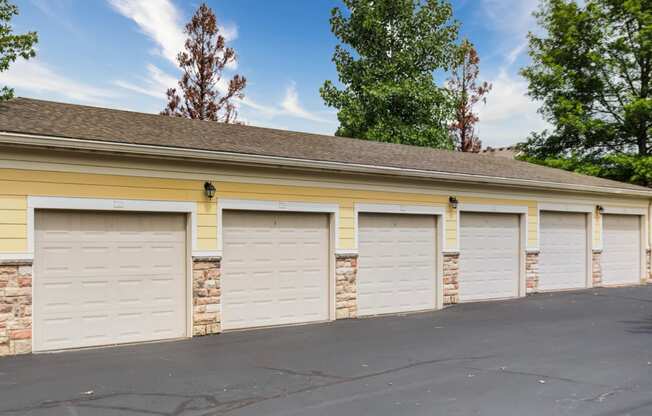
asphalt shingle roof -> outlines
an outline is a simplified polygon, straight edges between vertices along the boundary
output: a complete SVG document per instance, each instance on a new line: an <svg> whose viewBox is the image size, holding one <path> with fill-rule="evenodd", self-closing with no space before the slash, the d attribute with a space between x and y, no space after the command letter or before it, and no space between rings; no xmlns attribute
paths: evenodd
<svg viewBox="0 0 652 416"><path fill-rule="evenodd" d="M479 154L474 154L305 133L239 125L234 125L118 110L61 103L24 98L17 98L0 104L0 131L6 132L119 143L162 146L180 148L300 159L461 174L476 175L500 178L533 180L559 184L559 189L568 184L638 191L650 189L634 185L558 170L511 159Z"/></svg>

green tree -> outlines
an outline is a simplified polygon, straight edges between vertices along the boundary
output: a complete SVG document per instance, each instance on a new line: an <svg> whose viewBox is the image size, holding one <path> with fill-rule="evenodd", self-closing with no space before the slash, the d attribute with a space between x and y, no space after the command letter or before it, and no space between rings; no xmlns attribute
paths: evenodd
<svg viewBox="0 0 652 416"><path fill-rule="evenodd" d="M601 163L601 157L617 155L648 156L650 152L650 138L652 131L652 3L648 0L584 0L581 5L572 0L544 0L535 15L544 32L543 36L529 33L529 48L532 64L521 71L529 83L529 95L543 103L540 112L553 125L550 130L532 134L524 146L527 156L539 161L568 157L588 163Z"/></svg>
<svg viewBox="0 0 652 416"><path fill-rule="evenodd" d="M334 7L330 20L331 30L342 43L336 46L333 58L343 89L339 89L330 81L326 81L320 90L321 95L327 105L337 109L340 125L335 135L390 142L444 148L453 148L448 126L453 117L454 103L450 93L435 82L434 75L436 71L449 70L456 58L458 24L452 20L452 7L445 0L344 0L347 11Z"/></svg>
<svg viewBox="0 0 652 416"><path fill-rule="evenodd" d="M0 0L0 72L8 70L10 64L20 57L27 59L31 58L35 56L34 46L38 41L36 32L30 32L19 35L13 34L13 29L10 23L13 16L17 15L18 11L17 7L6 0ZM4 85L0 91L0 101L9 99L13 97L14 90Z"/></svg>

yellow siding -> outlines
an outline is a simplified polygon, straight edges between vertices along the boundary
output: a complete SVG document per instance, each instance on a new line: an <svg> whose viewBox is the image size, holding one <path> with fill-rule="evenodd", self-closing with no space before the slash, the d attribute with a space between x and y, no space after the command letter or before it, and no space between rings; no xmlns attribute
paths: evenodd
<svg viewBox="0 0 652 416"><path fill-rule="evenodd" d="M185 201L197 202L198 220L197 237L198 250L215 250L217 229L215 201L207 201L203 191L203 181L164 179L110 175L100 175L26 170L0 169L0 189L3 194L0 198L0 251L13 252L27 252L27 196L50 196L158 200ZM17 226L7 228L10 224Z"/></svg>
<svg viewBox="0 0 652 416"><path fill-rule="evenodd" d="M535 201L534 205L528 205L528 229L527 244L527 248L538 248L539 246L538 236L539 220L539 213L537 205Z"/></svg>
<svg viewBox="0 0 652 416"><path fill-rule="evenodd" d="M350 250L355 248L355 203L428 205L445 207L445 224L444 249L458 249L458 212L448 206L448 192L436 195L425 193L417 193L346 188L282 185L220 181L213 182L217 189L216 198L208 201L203 192L204 180L174 179L117 175L8 169L0 169L0 252L25 252L27 248L27 195L152 200L188 201L197 203L197 249L206 251L218 249L217 202L221 199L239 199L325 203L337 204L339 208L339 239L336 243L336 249ZM527 248L538 248L538 206L536 200L489 198L475 196L457 195L460 203L492 205L511 205L526 206L528 211ZM600 246L601 219L596 215L593 236L595 247Z"/></svg>
<svg viewBox="0 0 652 416"><path fill-rule="evenodd" d="M238 199L295 201L317 203L337 203L340 211L339 222L339 240L336 244L338 249L350 250L355 248L355 230L354 207L356 203L393 204L407 204L442 205L447 203L447 197L439 195L434 195L391 192L384 192L350 189L308 187L226 182L215 182L217 198Z"/></svg>
<svg viewBox="0 0 652 416"><path fill-rule="evenodd" d="M445 230L446 234L444 237L444 249L458 249L457 234L457 223L458 219L457 210L453 209L447 204L445 212Z"/></svg>
<svg viewBox="0 0 652 416"><path fill-rule="evenodd" d="M593 238L593 248L602 248L602 215L596 212L594 215Z"/></svg>
<svg viewBox="0 0 652 416"><path fill-rule="evenodd" d="M27 242L26 238L13 239L9 238L0 238L0 252L25 252L27 249Z"/></svg>
<svg viewBox="0 0 652 416"><path fill-rule="evenodd" d="M0 251L15 252L23 252L27 250L27 214L26 210L27 206L27 201L26 196L14 195L0 195Z"/></svg>

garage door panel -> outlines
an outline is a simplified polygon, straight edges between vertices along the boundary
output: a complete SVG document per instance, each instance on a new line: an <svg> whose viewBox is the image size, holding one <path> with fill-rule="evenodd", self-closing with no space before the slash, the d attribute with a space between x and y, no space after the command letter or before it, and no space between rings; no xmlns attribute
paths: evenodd
<svg viewBox="0 0 652 416"><path fill-rule="evenodd" d="M155 213L126 213L71 211L37 211L36 216L35 306L35 350L70 348L181 337L186 335L186 262L185 219L183 215Z"/></svg>
<svg viewBox="0 0 652 416"><path fill-rule="evenodd" d="M249 327L277 325L328 320L329 223L327 214L229 211L224 214L224 244L222 314L223 329L233 329Z"/></svg>
<svg viewBox="0 0 652 416"><path fill-rule="evenodd" d="M359 257L358 268L358 316L426 310L435 308L436 290L436 237L435 218L432 216L396 214L359 214Z"/></svg>
<svg viewBox="0 0 652 416"><path fill-rule="evenodd" d="M603 219L603 242L602 265L602 282L606 285L635 284L640 282L641 237L640 224L640 216L604 214Z"/></svg>
<svg viewBox="0 0 652 416"><path fill-rule="evenodd" d="M588 255L587 238L587 223L586 214L582 213L554 212L540 212L540 243L539 266L539 290L558 290L582 288L586 287L587 277L587 259Z"/></svg>
<svg viewBox="0 0 652 416"><path fill-rule="evenodd" d="M514 214L461 213L460 239L459 292L460 301L467 301L514 297L518 296L519 277L520 271L519 216Z"/></svg>

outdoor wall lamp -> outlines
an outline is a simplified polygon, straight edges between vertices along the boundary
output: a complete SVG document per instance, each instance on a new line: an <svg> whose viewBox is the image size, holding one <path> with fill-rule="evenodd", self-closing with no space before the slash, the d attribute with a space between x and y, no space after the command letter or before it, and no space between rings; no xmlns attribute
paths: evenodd
<svg viewBox="0 0 652 416"><path fill-rule="evenodd" d="M458 201L456 197L454 196L450 196L449 199L449 204L452 209L457 209L458 207Z"/></svg>
<svg viewBox="0 0 652 416"><path fill-rule="evenodd" d="M204 188L206 196L210 199L214 197L216 190L216 189L212 183L207 181L204 185Z"/></svg>
<svg viewBox="0 0 652 416"><path fill-rule="evenodd" d="M601 216L604 212L605 211L603 206L599 205L597 205L596 208L597 211Z"/></svg>

